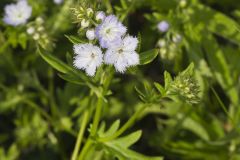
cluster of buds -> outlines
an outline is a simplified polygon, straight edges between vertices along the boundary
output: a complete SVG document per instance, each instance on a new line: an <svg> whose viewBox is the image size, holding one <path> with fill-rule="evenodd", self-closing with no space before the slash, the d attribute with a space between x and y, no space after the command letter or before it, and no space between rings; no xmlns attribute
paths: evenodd
<svg viewBox="0 0 240 160"><path fill-rule="evenodd" d="M72 8L71 7L72 14L74 18L74 22L72 23L76 23L80 24L80 32L82 33L84 32L87 38L91 41L95 39L96 37L94 28L97 26L105 19L106 15L103 11L95 11L91 8L86 7L82 6L78 6L80 7Z"/></svg>
<svg viewBox="0 0 240 160"><path fill-rule="evenodd" d="M105 18L105 13L101 11L99 11L95 12L92 8L88 8L81 6L75 8L71 8L72 14L74 18L74 23L78 23L81 24L81 28L87 28L92 26L90 25L95 25L95 23L100 22Z"/></svg>
<svg viewBox="0 0 240 160"><path fill-rule="evenodd" d="M185 101L190 104L196 104L198 103L200 99L198 95L200 90L199 86L197 82L193 76L193 72L189 69L181 73L175 78L173 82L170 90L169 91L171 95L176 95L178 96Z"/></svg>
<svg viewBox="0 0 240 160"><path fill-rule="evenodd" d="M40 45L44 48L47 48L49 46L50 42L48 34L47 35L46 30L44 26L44 22L43 18L39 17L33 22L29 23L28 27L27 28L27 34Z"/></svg>
<svg viewBox="0 0 240 160"><path fill-rule="evenodd" d="M182 36L179 34L175 34L170 37L172 38L166 37L158 40L157 45L158 49L159 47L159 52L162 59L171 61L171 60L175 59L175 58L177 54L180 50L179 49L179 45L180 45L182 40Z"/></svg>

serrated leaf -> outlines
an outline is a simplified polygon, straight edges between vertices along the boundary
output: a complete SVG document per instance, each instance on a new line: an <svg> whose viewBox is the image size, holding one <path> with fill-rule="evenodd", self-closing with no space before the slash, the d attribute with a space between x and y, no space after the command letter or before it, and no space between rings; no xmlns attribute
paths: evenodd
<svg viewBox="0 0 240 160"><path fill-rule="evenodd" d="M157 49L153 49L145 52L143 52L139 54L140 58L140 63L141 65L145 65L150 63L156 58L158 54L158 50Z"/></svg>

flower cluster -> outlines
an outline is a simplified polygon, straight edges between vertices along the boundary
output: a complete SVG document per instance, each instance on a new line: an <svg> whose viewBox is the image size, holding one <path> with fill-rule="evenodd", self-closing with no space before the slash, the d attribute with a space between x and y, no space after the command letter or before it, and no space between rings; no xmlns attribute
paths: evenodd
<svg viewBox="0 0 240 160"><path fill-rule="evenodd" d="M182 36L178 33L175 33L175 31L170 29L170 25L167 21L163 20L164 21L160 21L157 25L157 27L159 31L164 37L158 40L157 45L157 46L159 49L160 57L165 60L171 61L175 59L177 55L178 52L180 52L179 48L179 44L180 46L182 40Z"/></svg>
<svg viewBox="0 0 240 160"><path fill-rule="evenodd" d="M157 46L159 49L160 56L162 59L171 61L175 59L177 55L177 53L181 52L181 49L180 51L179 46L181 46L182 36L179 34L171 33L169 37L168 36L164 38L159 39L157 43Z"/></svg>
<svg viewBox="0 0 240 160"><path fill-rule="evenodd" d="M50 39L46 31L46 28L44 26L44 19L42 17L38 17L34 20L36 21L31 22L27 25L27 29L26 31L29 36L38 43L44 48L49 48L50 40Z"/></svg>
<svg viewBox="0 0 240 160"><path fill-rule="evenodd" d="M91 13L94 17L95 21L94 23L96 27L94 28L90 28L92 27L89 21L85 18L79 17L81 20L81 25L83 28L83 21L84 21L85 27L88 28L86 32L86 36L90 42L85 44L75 44L74 47L75 58L74 61L74 65L76 68L85 70L89 76L94 76L97 68L101 66L102 63L108 64L114 66L117 72L124 73L128 67L138 65L139 63L139 56L136 51L138 44L138 39L126 34L127 29L118 19L115 15L110 15L106 16L105 12L99 11L95 13ZM88 12L92 9L87 9ZM90 12L87 13L90 14Z"/></svg>
<svg viewBox="0 0 240 160"><path fill-rule="evenodd" d="M26 24L27 20L30 18L32 11L32 7L28 5L27 1L25 0L20 0L15 4L10 4L5 6L4 11L4 16L3 21L7 24L14 26L23 25L21 24Z"/></svg>

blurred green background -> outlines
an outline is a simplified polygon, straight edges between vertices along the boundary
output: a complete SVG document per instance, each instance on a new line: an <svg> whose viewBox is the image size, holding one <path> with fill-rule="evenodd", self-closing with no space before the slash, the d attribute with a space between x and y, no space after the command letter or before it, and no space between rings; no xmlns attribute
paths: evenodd
<svg viewBox="0 0 240 160"><path fill-rule="evenodd" d="M159 50L158 56L152 63L132 69L126 74L116 74L110 88L113 94L108 97L109 103L104 107L103 119L108 126L117 119L126 122L142 103L134 86L141 88L143 83L153 88L153 83L157 82L164 85L164 71L168 71L173 77L183 70L193 61L195 65L194 75L200 87L200 102L196 104L190 104L179 101L173 101L165 100L150 107L143 113L135 125L129 130L133 131L140 129L144 132L141 138L131 149L150 156L162 155L167 160L240 160L240 76L240 4L239 0L127 0L116 0L110 1L116 14L121 15L127 14L123 24L128 26L129 33L136 36L141 34L141 52L155 48ZM0 27L0 160L51 160L70 159L74 146L81 121L84 109L88 107L88 88L67 82L60 78L58 73L43 60L36 51L36 44L41 42L36 42L27 34L24 26L16 28L8 26L1 20ZM77 34L78 26L73 24L69 8L79 3L73 0L66 0L62 5L57 5L49 0L28 0L29 4L33 7L33 13L30 21L34 21L38 17L43 17L44 25L51 45L47 47L53 55L71 65L73 56L72 45L66 36ZM171 24L168 33L160 33L157 29L157 24L163 20ZM3 8L7 4L13 2L9 0L0 0L0 14L2 19L4 12ZM107 3L98 0L98 7L103 10L108 10ZM177 35L181 35L181 41L176 42L172 39ZM158 44L159 40L165 41L166 45L160 47ZM103 155L102 159L109 159ZM93 112L93 108L89 109Z"/></svg>

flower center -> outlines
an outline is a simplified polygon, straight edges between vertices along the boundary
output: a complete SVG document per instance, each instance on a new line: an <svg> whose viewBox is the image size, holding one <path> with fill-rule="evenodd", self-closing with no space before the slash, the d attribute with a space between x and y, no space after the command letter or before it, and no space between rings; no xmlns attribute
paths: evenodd
<svg viewBox="0 0 240 160"><path fill-rule="evenodd" d="M20 12L17 16L18 18L22 18L22 14Z"/></svg>
<svg viewBox="0 0 240 160"><path fill-rule="evenodd" d="M119 49L118 52L120 54L124 53L123 52L123 49Z"/></svg>
<svg viewBox="0 0 240 160"><path fill-rule="evenodd" d="M111 30L109 27L106 31L106 34L110 34Z"/></svg>
<svg viewBox="0 0 240 160"><path fill-rule="evenodd" d="M91 58L94 59L96 57L94 53L91 53Z"/></svg>

